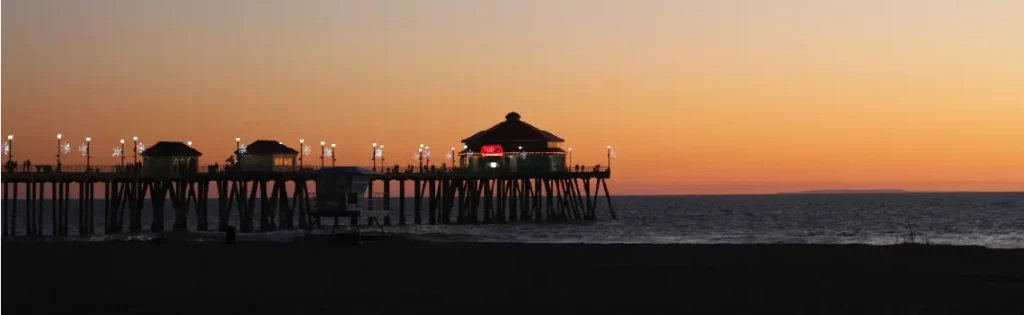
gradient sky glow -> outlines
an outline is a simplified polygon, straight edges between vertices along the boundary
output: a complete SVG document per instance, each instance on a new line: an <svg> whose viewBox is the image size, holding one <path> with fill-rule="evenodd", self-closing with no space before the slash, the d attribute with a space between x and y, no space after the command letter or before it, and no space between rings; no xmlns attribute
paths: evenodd
<svg viewBox="0 0 1024 315"><path fill-rule="evenodd" d="M57 132L77 144L92 136L95 164L115 164L109 152L119 139L136 135L149 145L159 140L193 140L205 163L224 160L234 146L234 138L282 140L295 147L299 138L338 144L339 163L369 165L372 141L385 144L388 163L415 164L411 156L421 142L442 149L496 123L509 111L519 111L524 120L568 140L576 163L605 164L605 144L616 146L619 157L613 161L613 194L765 193L806 189L897 188L916 190L1024 190L1024 1L436 1L217 1L7 0L2 10L3 134L15 134L15 159L52 164ZM64 164L84 164L84 157L68 155Z"/></svg>

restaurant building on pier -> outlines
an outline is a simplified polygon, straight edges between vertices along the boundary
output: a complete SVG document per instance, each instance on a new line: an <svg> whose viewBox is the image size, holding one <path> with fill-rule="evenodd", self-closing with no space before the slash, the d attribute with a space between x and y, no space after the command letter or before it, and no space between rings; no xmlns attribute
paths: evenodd
<svg viewBox="0 0 1024 315"><path fill-rule="evenodd" d="M545 130L540 129L521 120L521 116L514 111L505 115L505 121L499 123L488 129L479 132L463 140L464 150L459 153L461 167L467 167L472 170L481 171L527 172L537 173L542 172L560 172L566 170L566 151L561 148L565 140Z"/></svg>

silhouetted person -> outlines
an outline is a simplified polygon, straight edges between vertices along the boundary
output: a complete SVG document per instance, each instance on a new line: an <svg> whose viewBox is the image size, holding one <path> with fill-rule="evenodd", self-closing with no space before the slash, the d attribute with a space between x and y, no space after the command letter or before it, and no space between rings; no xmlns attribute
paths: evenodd
<svg viewBox="0 0 1024 315"><path fill-rule="evenodd" d="M30 158L29 160L28 158L24 163L25 170L26 172L30 171L32 162L31 164Z"/></svg>

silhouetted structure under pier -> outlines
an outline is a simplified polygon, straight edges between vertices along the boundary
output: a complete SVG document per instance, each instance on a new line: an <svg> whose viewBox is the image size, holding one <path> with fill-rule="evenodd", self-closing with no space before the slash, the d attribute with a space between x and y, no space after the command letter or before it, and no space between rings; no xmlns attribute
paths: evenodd
<svg viewBox="0 0 1024 315"><path fill-rule="evenodd" d="M100 227L104 234L161 232L169 228L164 219L164 211L173 211L171 230L187 230L190 216L195 216L196 231L225 230L232 216L236 215L240 232L264 232L282 229L306 228L309 222L308 211L317 205L309 187L320 175L312 167L294 171L275 172L184 168L177 172L150 172L126 168L63 166L61 171L27 171L23 169L8 169L2 178L4 188L3 227L6 235L24 234L31 236L43 236L44 214L49 213L54 236L69 235L71 189L78 189L78 230L80 235L95 235ZM593 168L585 171L508 172L504 170L432 169L419 172L409 169L399 171L397 167L383 172L372 172L371 182L379 182L384 191L375 193L371 184L364 201L356 207L368 210L392 210L392 196L398 197L397 218L385 217L384 224L466 224L528 221L595 220L599 193L603 192L613 220L615 216L606 180L611 176L608 169ZM104 221L101 226L95 222L97 186L102 186ZM214 214L209 212L210 191L218 201ZM143 211L152 211L148 228L143 225ZM210 226L211 215L218 218L219 226ZM406 198L413 198L412 209L406 209ZM406 192L407 183L414 189L410 194ZM45 207L43 200L53 200ZM257 214L260 225L256 231Z"/></svg>

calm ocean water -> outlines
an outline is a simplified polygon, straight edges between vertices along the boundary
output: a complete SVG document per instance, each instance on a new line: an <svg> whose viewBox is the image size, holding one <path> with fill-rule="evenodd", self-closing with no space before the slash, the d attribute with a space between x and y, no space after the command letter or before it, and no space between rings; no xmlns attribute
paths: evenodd
<svg viewBox="0 0 1024 315"><path fill-rule="evenodd" d="M501 242L604 243L814 243L835 244L846 243L893 244L895 236L910 233L909 225L922 237L927 237L931 243L965 245L978 245L996 248L1024 248L1024 193L924 193L902 194L666 196L622 196L613 198L619 220L610 221L606 207L599 208L600 221L563 224L541 224L522 222L510 224L430 226L426 225L391 226L388 232L410 234L418 238L434 240ZM240 235L240 240L289 241L303 236L298 230ZM219 238L219 232L173 234L177 237L193 237L200 240ZM77 204L72 200L70 209L71 234L77 234ZM24 205L19 205L17 228L18 235L24 233ZM96 230L102 233L102 200L97 200ZM216 200L212 200L210 207L211 229L216 227ZM173 213L168 204L166 208L166 229L173 225ZM149 229L151 209L145 209L142 226ZM48 205L44 216L45 232L49 235L50 213ZM99 240L124 237L123 236L85 238L71 237L70 240ZM192 215L189 222L190 230L194 230L196 218ZM411 199L407 216L411 223Z"/></svg>

